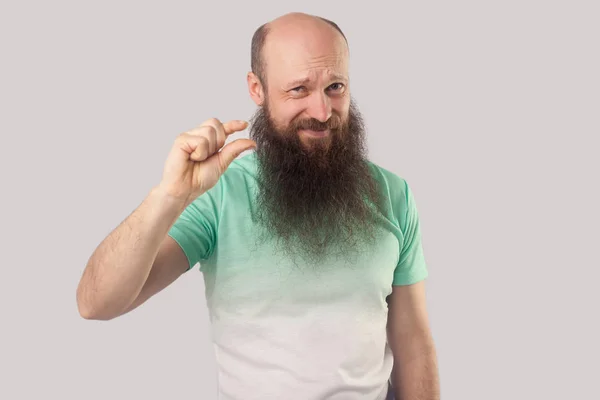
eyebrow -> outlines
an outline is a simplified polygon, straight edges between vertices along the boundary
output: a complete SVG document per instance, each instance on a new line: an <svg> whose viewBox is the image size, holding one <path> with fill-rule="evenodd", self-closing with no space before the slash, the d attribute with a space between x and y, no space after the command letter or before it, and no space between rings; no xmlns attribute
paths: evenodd
<svg viewBox="0 0 600 400"><path fill-rule="evenodd" d="M311 80L307 77L305 78L297 79L290 82L285 86L292 88L300 86L307 84ZM334 80L339 80L346 81L347 79L344 75L338 74L333 74L329 76L329 77Z"/></svg>

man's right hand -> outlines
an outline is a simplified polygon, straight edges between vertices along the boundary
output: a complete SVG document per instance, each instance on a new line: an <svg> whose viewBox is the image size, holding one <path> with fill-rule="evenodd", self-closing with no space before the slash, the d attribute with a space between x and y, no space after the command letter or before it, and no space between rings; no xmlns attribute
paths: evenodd
<svg viewBox="0 0 600 400"><path fill-rule="evenodd" d="M238 139L224 146L227 137L234 132L241 131L247 127L248 122L234 120L223 124L217 118L211 118L195 128L181 134L177 138L168 156L164 167L163 176L158 188L166 194L184 202L186 206L215 185L220 177L228 167L242 152L256 147L256 143L249 139Z"/></svg>

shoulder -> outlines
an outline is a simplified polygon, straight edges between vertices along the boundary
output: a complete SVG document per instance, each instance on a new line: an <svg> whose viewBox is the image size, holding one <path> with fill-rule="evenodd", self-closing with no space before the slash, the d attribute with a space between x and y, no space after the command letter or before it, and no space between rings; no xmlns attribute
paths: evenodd
<svg viewBox="0 0 600 400"><path fill-rule="evenodd" d="M370 160L367 162L373 174L373 176L378 183L384 195L388 197L392 205L400 205L405 203L408 196L409 187L407 182L403 176L384 167Z"/></svg>
<svg viewBox="0 0 600 400"><path fill-rule="evenodd" d="M400 174L392 171L370 161L368 162L373 172L374 177L378 183L384 200L384 213L387 219L393 223L404 232L410 220L415 218L416 208L413 195L410 186L405 178Z"/></svg>

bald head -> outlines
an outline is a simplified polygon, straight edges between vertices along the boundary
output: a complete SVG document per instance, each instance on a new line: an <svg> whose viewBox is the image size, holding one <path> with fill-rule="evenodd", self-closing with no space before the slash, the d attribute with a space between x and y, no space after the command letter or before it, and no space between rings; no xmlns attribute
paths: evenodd
<svg viewBox="0 0 600 400"><path fill-rule="evenodd" d="M310 46L311 42L323 43L323 41L334 42L349 52L347 40L341 28L334 22L325 18L303 13L296 12L283 15L260 26L253 35L251 45L251 70L266 87L267 79L266 69L269 50L281 51L282 48L287 48L287 54L291 53L294 48ZM280 55L286 56L285 53Z"/></svg>

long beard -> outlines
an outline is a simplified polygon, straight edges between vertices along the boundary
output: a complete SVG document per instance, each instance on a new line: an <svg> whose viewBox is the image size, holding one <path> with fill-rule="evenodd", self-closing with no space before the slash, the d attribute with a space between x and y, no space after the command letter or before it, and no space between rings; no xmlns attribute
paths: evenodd
<svg viewBox="0 0 600 400"><path fill-rule="evenodd" d="M375 240L374 216L380 204L380 191L366 161L365 130L362 116L351 101L349 115L345 123L335 114L325 125L316 120L293 121L286 129L278 129L270 117L270 112L267 103L257 110L251 120L250 137L257 142L258 180L257 203L255 218L264 228L262 238L276 240L278 249L295 260L298 255L308 264L317 264L330 256L349 255ZM315 140L308 146L303 144L298 133L298 128L318 129L330 128L330 140Z"/></svg>

